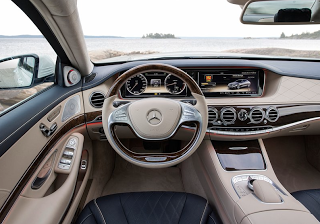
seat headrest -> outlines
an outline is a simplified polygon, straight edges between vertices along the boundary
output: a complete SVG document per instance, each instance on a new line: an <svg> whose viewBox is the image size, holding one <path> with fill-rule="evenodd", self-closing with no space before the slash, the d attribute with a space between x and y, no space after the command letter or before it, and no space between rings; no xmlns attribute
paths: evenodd
<svg viewBox="0 0 320 224"><path fill-rule="evenodd" d="M288 8L286 9L281 9L275 14L274 18L274 22L310 22L311 18L311 10L308 8L296 9L298 8Z"/></svg>

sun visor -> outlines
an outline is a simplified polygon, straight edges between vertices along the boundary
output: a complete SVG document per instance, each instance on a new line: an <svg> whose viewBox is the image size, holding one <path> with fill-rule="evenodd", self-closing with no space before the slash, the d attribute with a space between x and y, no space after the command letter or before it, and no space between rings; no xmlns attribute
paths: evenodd
<svg viewBox="0 0 320 224"><path fill-rule="evenodd" d="M240 5L242 7L250 0L226 0L230 3Z"/></svg>
<svg viewBox="0 0 320 224"><path fill-rule="evenodd" d="M274 22L310 22L311 18L311 10L307 8L298 9L294 8L288 8L286 9L281 9L275 14L274 18Z"/></svg>

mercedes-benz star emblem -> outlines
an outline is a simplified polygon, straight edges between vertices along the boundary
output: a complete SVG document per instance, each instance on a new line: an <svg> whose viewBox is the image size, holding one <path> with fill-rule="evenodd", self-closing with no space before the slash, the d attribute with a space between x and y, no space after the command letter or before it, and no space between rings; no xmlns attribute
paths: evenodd
<svg viewBox="0 0 320 224"><path fill-rule="evenodd" d="M161 113L157 110L152 110L148 113L147 118L147 120L150 124L155 125L159 124L161 122L162 118L162 117Z"/></svg>

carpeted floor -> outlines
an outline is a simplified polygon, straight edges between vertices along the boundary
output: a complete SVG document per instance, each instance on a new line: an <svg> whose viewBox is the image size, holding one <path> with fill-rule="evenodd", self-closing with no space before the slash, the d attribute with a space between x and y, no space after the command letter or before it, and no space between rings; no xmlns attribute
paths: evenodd
<svg viewBox="0 0 320 224"><path fill-rule="evenodd" d="M102 195L108 195L117 193L128 192L155 191L176 191L183 192L185 191L182 180L180 170L178 167L174 167L158 169L150 169L139 167L127 162L117 155L115 163L115 169L110 179L105 186L102 192Z"/></svg>
<svg viewBox="0 0 320 224"><path fill-rule="evenodd" d="M281 137L277 138L265 139L264 142L270 160L274 170L279 180L283 185L289 192L294 192L299 190L314 189L320 189L320 172L315 168L307 161L305 145L304 138L301 136L291 136L287 137Z"/></svg>

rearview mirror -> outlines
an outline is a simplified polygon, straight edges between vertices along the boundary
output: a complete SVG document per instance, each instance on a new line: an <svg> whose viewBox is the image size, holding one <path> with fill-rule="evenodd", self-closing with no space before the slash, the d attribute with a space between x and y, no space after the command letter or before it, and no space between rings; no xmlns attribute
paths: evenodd
<svg viewBox="0 0 320 224"><path fill-rule="evenodd" d="M6 58L0 60L0 89L30 88L38 84L45 82L53 81L52 78L54 78L54 70L55 66L53 62L50 58L45 56L40 58L34 54L28 55L23 55Z"/></svg>
<svg viewBox="0 0 320 224"><path fill-rule="evenodd" d="M244 6L243 11L241 17L241 22L245 24L273 25L288 25L311 24L320 24L320 4L318 0L251 0Z"/></svg>

